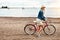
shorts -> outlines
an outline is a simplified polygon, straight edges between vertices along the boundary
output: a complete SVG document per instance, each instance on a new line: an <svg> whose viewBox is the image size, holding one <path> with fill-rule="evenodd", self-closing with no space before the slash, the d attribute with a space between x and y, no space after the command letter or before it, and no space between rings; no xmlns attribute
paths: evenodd
<svg viewBox="0 0 60 40"><path fill-rule="evenodd" d="M43 25L43 20L41 20L37 18L36 21L38 26L39 25Z"/></svg>

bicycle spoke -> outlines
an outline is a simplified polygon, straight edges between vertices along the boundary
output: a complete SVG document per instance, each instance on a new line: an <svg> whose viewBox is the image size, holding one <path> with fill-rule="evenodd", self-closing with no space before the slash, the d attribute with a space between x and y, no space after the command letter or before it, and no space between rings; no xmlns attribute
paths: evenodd
<svg viewBox="0 0 60 40"><path fill-rule="evenodd" d="M36 30L35 26L31 25L27 25L27 27L26 25L24 29L25 33L26 33L30 35L30 34L34 34Z"/></svg>
<svg viewBox="0 0 60 40"><path fill-rule="evenodd" d="M56 28L52 25L47 25L49 26L44 28L44 33L50 35L54 34L56 30Z"/></svg>

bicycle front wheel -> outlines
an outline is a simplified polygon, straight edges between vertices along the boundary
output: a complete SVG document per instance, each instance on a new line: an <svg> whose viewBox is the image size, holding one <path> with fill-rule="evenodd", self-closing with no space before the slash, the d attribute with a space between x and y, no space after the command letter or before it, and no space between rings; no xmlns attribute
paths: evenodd
<svg viewBox="0 0 60 40"><path fill-rule="evenodd" d="M32 24L27 24L24 28L24 32L29 35L31 35L35 33L36 31L36 27Z"/></svg>
<svg viewBox="0 0 60 40"><path fill-rule="evenodd" d="M56 31L56 29L54 25L50 25L46 26L43 30L46 35L53 35Z"/></svg>

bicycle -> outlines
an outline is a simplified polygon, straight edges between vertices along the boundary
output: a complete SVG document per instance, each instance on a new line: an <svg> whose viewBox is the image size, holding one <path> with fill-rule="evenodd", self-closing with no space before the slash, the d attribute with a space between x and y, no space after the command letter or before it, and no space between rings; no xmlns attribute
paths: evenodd
<svg viewBox="0 0 60 40"><path fill-rule="evenodd" d="M37 22L35 21L34 20L34 24L27 24L24 28L24 32L29 35L33 35L37 30L40 30L40 27L42 27L42 29L46 35L53 35L56 31L56 29L54 25L50 24L49 25L47 21L43 22L44 24L45 22L44 28L43 25L37 26ZM39 29L36 28L38 27Z"/></svg>

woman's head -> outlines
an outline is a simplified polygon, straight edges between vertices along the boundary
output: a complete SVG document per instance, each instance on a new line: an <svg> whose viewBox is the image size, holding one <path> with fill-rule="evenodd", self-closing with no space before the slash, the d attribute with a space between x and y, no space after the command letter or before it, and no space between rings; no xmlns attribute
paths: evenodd
<svg viewBox="0 0 60 40"><path fill-rule="evenodd" d="M46 7L43 5L41 6L41 10L45 10Z"/></svg>

